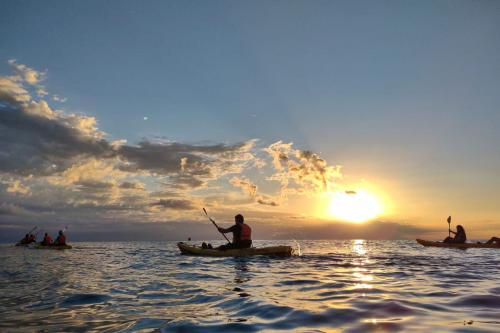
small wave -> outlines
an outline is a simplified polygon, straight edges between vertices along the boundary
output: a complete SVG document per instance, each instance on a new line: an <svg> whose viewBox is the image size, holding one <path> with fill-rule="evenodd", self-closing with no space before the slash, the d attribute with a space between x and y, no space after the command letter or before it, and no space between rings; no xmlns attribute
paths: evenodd
<svg viewBox="0 0 500 333"><path fill-rule="evenodd" d="M269 304L263 304L256 302L252 303L248 303L243 305L243 309L235 314L239 317L250 316L255 316L264 319L276 319L285 316L289 313L293 311L293 308L286 306L280 306Z"/></svg>
<svg viewBox="0 0 500 333"><path fill-rule="evenodd" d="M294 280L282 281L277 284L281 285L290 286L302 285L306 285L317 284L321 283L320 281L316 280L301 279L299 280Z"/></svg>
<svg viewBox="0 0 500 333"><path fill-rule="evenodd" d="M374 316L379 315L393 317L391 316L396 316L409 315L416 314L418 311L402 304L400 302L391 300L392 301L387 301L372 303L373 302L367 303L358 303L357 306L360 309L368 310L367 314L373 315Z"/></svg>
<svg viewBox="0 0 500 333"><path fill-rule="evenodd" d="M208 333L212 332L216 333L221 332L232 332L230 333L239 332L255 332L259 331L258 326L246 324L238 322L232 322L227 324L205 325L198 325L188 321L181 321L172 323L160 329L160 332L165 333L179 332L200 333Z"/></svg>
<svg viewBox="0 0 500 333"><path fill-rule="evenodd" d="M494 295L473 295L467 296L462 297L457 300L450 303L450 305L459 306L481 307L485 307L500 308L500 296Z"/></svg>
<svg viewBox="0 0 500 333"><path fill-rule="evenodd" d="M75 294L65 299L60 305L62 307L93 304L102 303L103 303L107 301L112 298L111 297L107 295L99 294Z"/></svg>
<svg viewBox="0 0 500 333"><path fill-rule="evenodd" d="M393 322L376 322L372 323L364 323L360 325L351 328L345 331L347 333L357 333L380 332L398 332L403 331L403 325Z"/></svg>

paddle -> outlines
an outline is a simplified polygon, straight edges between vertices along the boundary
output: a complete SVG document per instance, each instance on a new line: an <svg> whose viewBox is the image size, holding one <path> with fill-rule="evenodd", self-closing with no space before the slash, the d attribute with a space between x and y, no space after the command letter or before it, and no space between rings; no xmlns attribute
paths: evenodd
<svg viewBox="0 0 500 333"><path fill-rule="evenodd" d="M451 237L451 225L450 227L451 221L451 216L449 216L447 220L449 227L449 236L447 237Z"/></svg>
<svg viewBox="0 0 500 333"><path fill-rule="evenodd" d="M217 229L219 228L215 221L209 216L205 208L203 208L203 212L204 211L206 215L213 224ZM221 232L221 233L228 242L228 243L232 243L229 240L225 235L225 234Z"/></svg>

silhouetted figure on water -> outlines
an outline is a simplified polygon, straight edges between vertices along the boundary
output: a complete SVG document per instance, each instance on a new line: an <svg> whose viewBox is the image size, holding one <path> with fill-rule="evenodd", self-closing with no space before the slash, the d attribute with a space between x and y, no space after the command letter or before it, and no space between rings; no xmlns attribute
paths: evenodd
<svg viewBox="0 0 500 333"><path fill-rule="evenodd" d="M62 246L67 245L66 242L66 237L63 232L64 231L60 230L58 236L52 245Z"/></svg>
<svg viewBox="0 0 500 333"><path fill-rule="evenodd" d="M464 229L461 225L457 225L457 231L449 231L455 235L454 237L449 236L445 238L443 242L446 243L465 243L467 238L466 239L466 234Z"/></svg>
<svg viewBox="0 0 500 333"><path fill-rule="evenodd" d="M52 239L48 233L45 233L44 238L40 244L44 246L48 246L52 244Z"/></svg>
<svg viewBox="0 0 500 333"><path fill-rule="evenodd" d="M235 224L228 228L218 228L219 232L224 233L229 233L229 232L233 233L233 242L225 245L220 246L218 249L223 250L239 248L250 248L252 244L251 233L251 229L248 225L244 223L244 216L238 213L235 217Z"/></svg>
<svg viewBox="0 0 500 333"><path fill-rule="evenodd" d="M484 244L495 244L499 246L500 246L500 238L498 237L493 237Z"/></svg>
<svg viewBox="0 0 500 333"><path fill-rule="evenodd" d="M37 241L35 235L31 234L26 234L24 238L18 243L23 244L29 244Z"/></svg>

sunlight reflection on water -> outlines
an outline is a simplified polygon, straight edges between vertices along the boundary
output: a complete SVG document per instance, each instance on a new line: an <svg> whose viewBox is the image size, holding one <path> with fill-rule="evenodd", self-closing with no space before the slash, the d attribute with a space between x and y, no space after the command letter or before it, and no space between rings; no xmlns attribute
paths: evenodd
<svg viewBox="0 0 500 333"><path fill-rule="evenodd" d="M350 241L298 241L303 255L289 258L254 257L250 258L205 258L179 255L175 243L77 243L72 251L41 251L2 246L0 252L0 331L17 332L44 330L49 332L70 331L180 332L301 331L320 330L326 332L415 331L498 332L500 328L500 295L498 250L484 249L462 250L422 248L412 241ZM262 246L296 242L257 241L255 245Z"/></svg>

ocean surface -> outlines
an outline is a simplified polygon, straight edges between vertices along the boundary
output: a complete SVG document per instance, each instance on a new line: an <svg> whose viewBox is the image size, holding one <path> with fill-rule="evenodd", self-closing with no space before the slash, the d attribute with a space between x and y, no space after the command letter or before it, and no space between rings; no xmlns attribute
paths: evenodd
<svg viewBox="0 0 500 333"><path fill-rule="evenodd" d="M73 243L75 249L62 251L35 250L4 245L0 246L0 332L258 332L399 332L500 332L500 249L470 249L466 250L425 248L412 241L353 241L255 241L256 246L288 244L300 249L300 254L289 258L256 257L244 258L211 258L180 255L175 242Z"/></svg>

